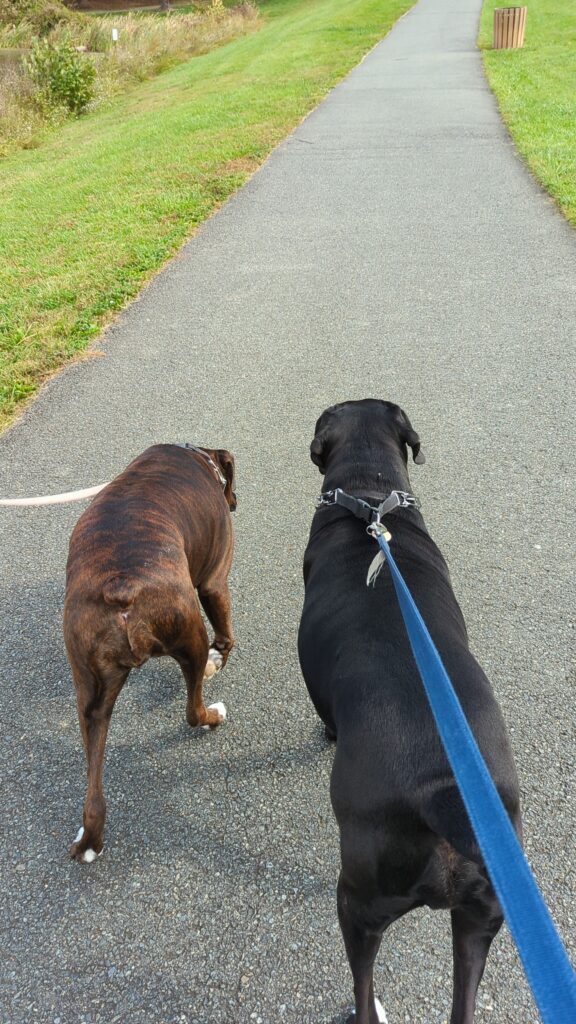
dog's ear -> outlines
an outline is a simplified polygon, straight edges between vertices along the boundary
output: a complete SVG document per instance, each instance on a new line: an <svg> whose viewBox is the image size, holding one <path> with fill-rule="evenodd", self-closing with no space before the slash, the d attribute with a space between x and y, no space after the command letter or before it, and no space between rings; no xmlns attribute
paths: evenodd
<svg viewBox="0 0 576 1024"><path fill-rule="evenodd" d="M326 409L318 419L315 426L314 438L310 446L310 454L312 462L317 466L321 474L325 476L326 468L326 461L328 454L327 448L329 441L334 441L334 415L340 407L335 404Z"/></svg>
<svg viewBox="0 0 576 1024"><path fill-rule="evenodd" d="M217 460L226 479L226 485L224 490L224 494L231 511L235 511L237 507L237 498L235 490L235 461L233 456L228 450L216 450Z"/></svg>
<svg viewBox="0 0 576 1024"><path fill-rule="evenodd" d="M418 435L414 430L410 428L405 433L403 439L406 445L411 448L414 463L421 465L425 464L426 460L425 456L421 449L420 439Z"/></svg>
<svg viewBox="0 0 576 1024"><path fill-rule="evenodd" d="M426 460L424 454L421 450L420 438L416 431L415 432L406 414L403 410L399 410L402 419L401 440L406 445L411 448L414 463L421 465L425 464Z"/></svg>
<svg viewBox="0 0 576 1024"><path fill-rule="evenodd" d="M316 435L312 441L310 447L310 454L312 462L317 466L321 474L325 475L324 453L326 442L326 431L323 431Z"/></svg>

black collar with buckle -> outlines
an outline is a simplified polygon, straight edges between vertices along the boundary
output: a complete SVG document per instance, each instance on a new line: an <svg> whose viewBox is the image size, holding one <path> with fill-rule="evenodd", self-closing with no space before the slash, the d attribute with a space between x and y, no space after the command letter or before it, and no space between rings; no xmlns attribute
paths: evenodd
<svg viewBox="0 0 576 1024"><path fill-rule="evenodd" d="M180 443L174 443L179 447L196 452L205 458L215 473L219 481L223 488L226 488L227 481L224 475L213 459L209 455L206 451L199 447L187 442Z"/></svg>
<svg viewBox="0 0 576 1024"><path fill-rule="evenodd" d="M339 488L334 490L322 493L316 501L316 507L321 508L335 505L343 507L359 518L370 524L380 524L382 517L398 508L421 508L421 501L409 492L393 490L378 506L373 506L361 499L348 494Z"/></svg>

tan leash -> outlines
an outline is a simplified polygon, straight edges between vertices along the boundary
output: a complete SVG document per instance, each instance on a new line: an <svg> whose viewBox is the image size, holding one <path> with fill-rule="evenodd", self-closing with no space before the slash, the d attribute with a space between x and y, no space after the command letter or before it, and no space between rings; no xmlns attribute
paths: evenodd
<svg viewBox="0 0 576 1024"><path fill-rule="evenodd" d="M32 498L20 498L0 499L0 507L36 507L48 505L64 504L91 498L101 491L109 482L94 487L53 495L40 496ZM205 450L189 443L176 443L177 447L182 447L197 453L207 460L223 487L226 487L226 478L213 460Z"/></svg>
<svg viewBox="0 0 576 1024"><path fill-rule="evenodd" d="M94 496L107 486L107 482L93 487L54 495L39 496L31 498L20 498L0 499L0 506L5 507L36 507L46 505L64 504L87 499Z"/></svg>

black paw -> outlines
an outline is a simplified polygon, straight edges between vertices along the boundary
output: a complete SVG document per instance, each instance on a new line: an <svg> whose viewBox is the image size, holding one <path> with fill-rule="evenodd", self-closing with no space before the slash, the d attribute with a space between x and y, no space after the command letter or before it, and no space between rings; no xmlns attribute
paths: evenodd
<svg viewBox="0 0 576 1024"><path fill-rule="evenodd" d="M331 742L335 742L337 738L336 732L327 725L325 725L324 733L327 740Z"/></svg>

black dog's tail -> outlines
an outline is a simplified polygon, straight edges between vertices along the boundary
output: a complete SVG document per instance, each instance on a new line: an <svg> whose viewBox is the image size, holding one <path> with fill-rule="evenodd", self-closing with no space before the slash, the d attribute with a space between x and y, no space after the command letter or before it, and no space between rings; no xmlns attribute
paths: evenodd
<svg viewBox="0 0 576 1024"><path fill-rule="evenodd" d="M462 856L479 864L483 865L483 859L466 810L459 792L455 785L438 791L431 796L422 816L430 830L441 838L445 840Z"/></svg>

